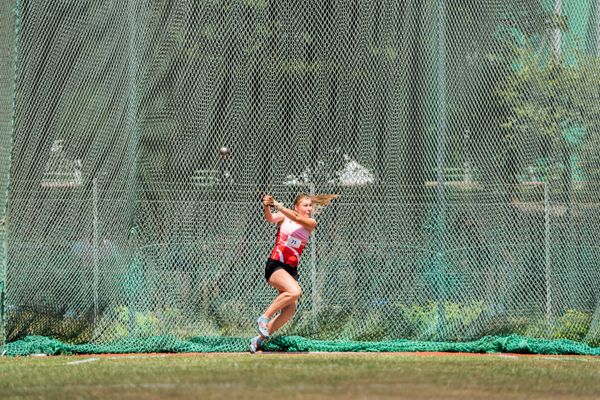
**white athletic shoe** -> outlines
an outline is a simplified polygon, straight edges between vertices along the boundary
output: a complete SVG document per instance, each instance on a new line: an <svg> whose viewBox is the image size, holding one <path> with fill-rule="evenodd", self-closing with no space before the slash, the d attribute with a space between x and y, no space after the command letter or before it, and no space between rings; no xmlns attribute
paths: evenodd
<svg viewBox="0 0 600 400"><path fill-rule="evenodd" d="M261 336L256 336L252 338L251 341L249 348L250 353L254 353L261 348L263 341L260 337Z"/></svg>
<svg viewBox="0 0 600 400"><path fill-rule="evenodd" d="M258 318L257 323L257 332L265 338L269 338L268 319L262 315Z"/></svg>

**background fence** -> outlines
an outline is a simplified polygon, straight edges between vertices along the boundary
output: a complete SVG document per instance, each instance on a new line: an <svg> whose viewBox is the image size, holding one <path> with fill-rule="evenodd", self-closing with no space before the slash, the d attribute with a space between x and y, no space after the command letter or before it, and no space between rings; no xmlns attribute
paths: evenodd
<svg viewBox="0 0 600 400"><path fill-rule="evenodd" d="M319 223L299 269L304 293L297 315L282 333L316 339L379 341L393 339L466 341L487 335L514 333L532 337L573 339L597 345L600 338L600 252L598 248L600 167L600 2L593 0L328 1L210 0L188 1L57 1L19 0L0 4L0 180L5 222L0 268L5 342L37 334L77 343L102 343L120 339L168 335L181 338L251 336L255 319L275 295L263 280L263 268L276 231L263 218L258 195L267 191L288 204L297 192L341 194L340 200L317 216ZM217 156L221 145L232 149L228 159Z"/></svg>

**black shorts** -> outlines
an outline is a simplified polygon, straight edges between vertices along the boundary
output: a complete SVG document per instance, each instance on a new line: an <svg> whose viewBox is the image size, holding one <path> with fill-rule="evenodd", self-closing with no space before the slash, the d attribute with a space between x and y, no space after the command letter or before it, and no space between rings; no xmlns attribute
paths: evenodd
<svg viewBox="0 0 600 400"><path fill-rule="evenodd" d="M265 278L268 282L271 276L276 270L283 269L287 272L298 282L299 278L297 268L284 263L277 260L268 259L266 263L265 274Z"/></svg>

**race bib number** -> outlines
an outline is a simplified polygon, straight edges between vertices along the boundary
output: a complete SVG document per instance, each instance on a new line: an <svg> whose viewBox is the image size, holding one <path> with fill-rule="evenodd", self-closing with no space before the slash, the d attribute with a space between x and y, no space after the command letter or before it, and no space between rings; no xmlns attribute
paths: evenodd
<svg viewBox="0 0 600 400"><path fill-rule="evenodd" d="M286 246L292 248L297 249L301 246L302 242L302 241L292 236L289 236L286 243Z"/></svg>

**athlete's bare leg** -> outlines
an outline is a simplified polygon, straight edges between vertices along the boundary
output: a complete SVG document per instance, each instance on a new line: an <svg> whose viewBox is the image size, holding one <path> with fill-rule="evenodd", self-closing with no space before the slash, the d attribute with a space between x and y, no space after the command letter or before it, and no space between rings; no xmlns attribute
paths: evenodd
<svg viewBox="0 0 600 400"><path fill-rule="evenodd" d="M294 305L293 311L291 311L292 316L295 310L295 306L302 293L302 291L296 280L286 271L282 269L277 269L271 276L268 282L271 286L278 290L280 293L263 314L268 320L277 312L281 310L282 311L290 305Z"/></svg>
<svg viewBox="0 0 600 400"><path fill-rule="evenodd" d="M283 309L282 309L280 314L275 317L270 321L268 325L269 333L272 334L282 327L284 324L290 320L296 311L298 302L297 300Z"/></svg>

